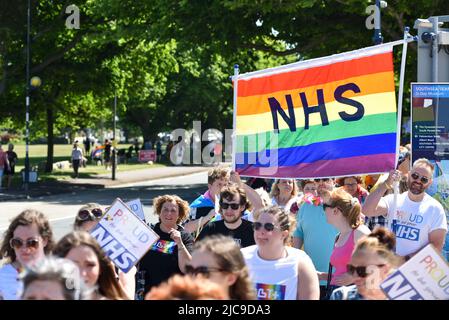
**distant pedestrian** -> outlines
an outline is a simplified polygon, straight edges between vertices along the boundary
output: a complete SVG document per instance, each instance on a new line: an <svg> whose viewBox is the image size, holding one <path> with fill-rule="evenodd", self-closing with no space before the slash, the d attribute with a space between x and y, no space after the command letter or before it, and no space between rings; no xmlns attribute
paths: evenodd
<svg viewBox="0 0 449 320"><path fill-rule="evenodd" d="M88 155L90 151L91 144L91 140L90 140L89 136L86 135L85 140L82 142L84 142L85 154Z"/></svg>
<svg viewBox="0 0 449 320"><path fill-rule="evenodd" d="M105 139L104 146L104 162L105 168L107 171L110 165L111 165L110 160L111 162L111 152L112 146L111 142L107 139Z"/></svg>
<svg viewBox="0 0 449 320"><path fill-rule="evenodd" d="M2 180L5 169L7 171L9 167L9 163L7 153L3 151L2 146L0 143L0 190L2 187Z"/></svg>
<svg viewBox="0 0 449 320"><path fill-rule="evenodd" d="M7 157L8 155L9 168L5 170L4 174L7 176L7 188L9 189L11 185L12 179L15 173L15 166L18 160L18 158L17 154L13 151L14 147L14 146L11 142L8 146Z"/></svg>
<svg viewBox="0 0 449 320"><path fill-rule="evenodd" d="M156 144L156 150L157 158L157 162L161 162L162 156L162 144L160 140L158 140Z"/></svg>
<svg viewBox="0 0 449 320"><path fill-rule="evenodd" d="M78 178L78 173L79 167L83 160L83 152L81 148L79 147L78 142L77 140L76 140L73 146L71 158L72 164L74 171L74 177L77 178Z"/></svg>

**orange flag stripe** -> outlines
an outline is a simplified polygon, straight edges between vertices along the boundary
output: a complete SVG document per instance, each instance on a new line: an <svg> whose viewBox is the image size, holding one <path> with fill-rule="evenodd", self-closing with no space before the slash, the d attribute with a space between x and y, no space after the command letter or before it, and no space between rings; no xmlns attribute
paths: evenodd
<svg viewBox="0 0 449 320"><path fill-rule="evenodd" d="M285 95L290 94L295 108L302 108L303 105L298 92L304 92L307 99L308 106L315 106L318 104L317 93L317 89L323 89L323 94L325 103L335 102L334 93L336 88L341 85L349 83L354 83L359 87L361 92L357 93L350 91L345 92L343 96L347 98L363 96L373 94L395 91L393 71L367 75L316 85L301 89L296 89L277 92L261 95L245 97L239 97L237 103L238 106L237 111L237 116L260 114L270 112L270 107L268 101L269 96L277 99L285 111L289 108L286 102Z"/></svg>
<svg viewBox="0 0 449 320"><path fill-rule="evenodd" d="M310 68L302 70L287 72L256 78L252 78L248 80L239 80L238 85L238 96L243 97L266 94L274 92L290 90L312 86L340 80L347 78L376 73L389 71L393 71L392 56L392 51L386 53L378 54L361 58L335 63L328 65Z"/></svg>

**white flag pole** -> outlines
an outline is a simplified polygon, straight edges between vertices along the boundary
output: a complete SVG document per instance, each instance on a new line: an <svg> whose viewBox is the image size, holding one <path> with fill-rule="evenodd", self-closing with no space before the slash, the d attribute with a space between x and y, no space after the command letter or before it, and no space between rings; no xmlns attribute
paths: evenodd
<svg viewBox="0 0 449 320"><path fill-rule="evenodd" d="M404 34L402 55L401 62L400 77L398 99L397 128L396 145L395 168L397 167L399 150L400 143L402 114L403 94L404 83L406 60L407 50L407 46L411 36L409 33L409 27L405 27ZM393 198L393 205L392 210L393 212L392 221L390 221L390 229L396 234L397 206L397 197L399 193L399 181L395 181L393 185L393 189L394 193Z"/></svg>
<svg viewBox="0 0 449 320"><path fill-rule="evenodd" d="M233 82L234 86L233 107L233 124L232 143L232 170L235 171L236 169L236 129L237 103L238 85L239 65L235 63L234 68L234 73Z"/></svg>

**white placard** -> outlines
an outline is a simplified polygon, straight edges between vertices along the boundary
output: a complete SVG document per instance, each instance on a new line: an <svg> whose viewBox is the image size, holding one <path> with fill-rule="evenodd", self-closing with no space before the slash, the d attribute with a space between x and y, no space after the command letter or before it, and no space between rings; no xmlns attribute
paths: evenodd
<svg viewBox="0 0 449 320"><path fill-rule="evenodd" d="M98 242L106 254L114 263L118 267L125 273L129 271L145 254L160 237L155 232L134 214L128 206L118 198L117 198L101 219L90 233Z"/></svg>
<svg viewBox="0 0 449 320"><path fill-rule="evenodd" d="M449 300L449 267L446 261L440 255L430 243L393 273L381 284L381 288L391 300Z"/></svg>
<svg viewBox="0 0 449 320"><path fill-rule="evenodd" d="M135 199L126 203L127 206L144 222L146 222L145 217L144 211L143 210L143 206L140 200L141 199Z"/></svg>

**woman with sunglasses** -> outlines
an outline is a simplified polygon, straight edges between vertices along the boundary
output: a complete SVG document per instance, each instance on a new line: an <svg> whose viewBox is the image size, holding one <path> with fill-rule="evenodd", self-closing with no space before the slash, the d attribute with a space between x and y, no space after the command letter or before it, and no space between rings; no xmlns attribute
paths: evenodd
<svg viewBox="0 0 449 320"><path fill-rule="evenodd" d="M383 300L387 298L380 288L380 284L400 265L401 260L394 252L396 242L394 233L383 227L378 227L369 235L358 242L348 266L348 271L353 274L355 286L345 286L334 290L330 298L332 300Z"/></svg>
<svg viewBox="0 0 449 320"><path fill-rule="evenodd" d="M295 248L286 245L291 231L293 227L293 222L291 216L279 207L275 206L270 206L257 211L256 220L254 224L254 236L256 245L241 249L243 255L250 272L251 277L256 289L257 300L319 300L319 285L317 273L311 260L305 252Z"/></svg>
<svg viewBox="0 0 449 320"><path fill-rule="evenodd" d="M36 210L30 209L24 211L14 218L5 233L3 241L0 250L0 258L5 260L6 264L0 269L0 295L6 300L15 300L20 299L20 293L22 289L22 284L18 279L19 274L25 267L34 265L43 259L46 255L50 253L54 245L53 234L47 217L42 213Z"/></svg>
<svg viewBox="0 0 449 320"><path fill-rule="evenodd" d="M105 212L98 203L87 203L80 208L77 215L75 219L74 228L76 230L91 231L102 217ZM119 280L119 282L125 292L126 292L129 299L134 299L135 292L136 286L136 281L135 276L137 271L137 267L133 267L126 273L122 272L122 271L114 265L114 269Z"/></svg>
<svg viewBox="0 0 449 320"><path fill-rule="evenodd" d="M330 276L328 273L328 285L332 286L328 290L329 293L338 286L348 285L353 283L353 276L347 272L347 265L350 259L356 243L360 239L370 233L370 230L364 225L364 221L361 214L361 206L358 200L342 189L336 189L331 192L327 192L324 196L324 201L323 208L325 212L327 222L335 227L339 231L330 259L330 263L335 270Z"/></svg>
<svg viewBox="0 0 449 320"><path fill-rule="evenodd" d="M189 204L176 195L164 195L155 198L153 201L154 212L159 218L159 222L155 225L150 226L160 237L139 262L139 271L143 276L145 283L145 295L154 285L155 287L175 274L185 273L185 265L191 261L190 251L193 244L193 239L189 232L188 234L180 224L189 216Z"/></svg>
<svg viewBox="0 0 449 320"><path fill-rule="evenodd" d="M115 300L125 300L129 299L119 283L117 279L113 264L103 251L95 238L85 231L74 231L63 237L57 244L54 250L54 255L63 258L71 260L77 264L85 285L93 291L92 300L104 300L108 299Z"/></svg>
<svg viewBox="0 0 449 320"><path fill-rule="evenodd" d="M192 254L192 261L186 265L185 271L188 274L202 278L206 278L222 287L225 293L225 299L230 300L255 300L255 292L251 281L249 277L249 272L239 246L232 238L221 235L214 235L197 242L194 246Z"/></svg>
<svg viewBox="0 0 449 320"><path fill-rule="evenodd" d="M81 230L88 231L92 230L95 225L96 225L103 215L104 211L98 203L87 203L80 208L75 219L74 226L74 230Z"/></svg>

